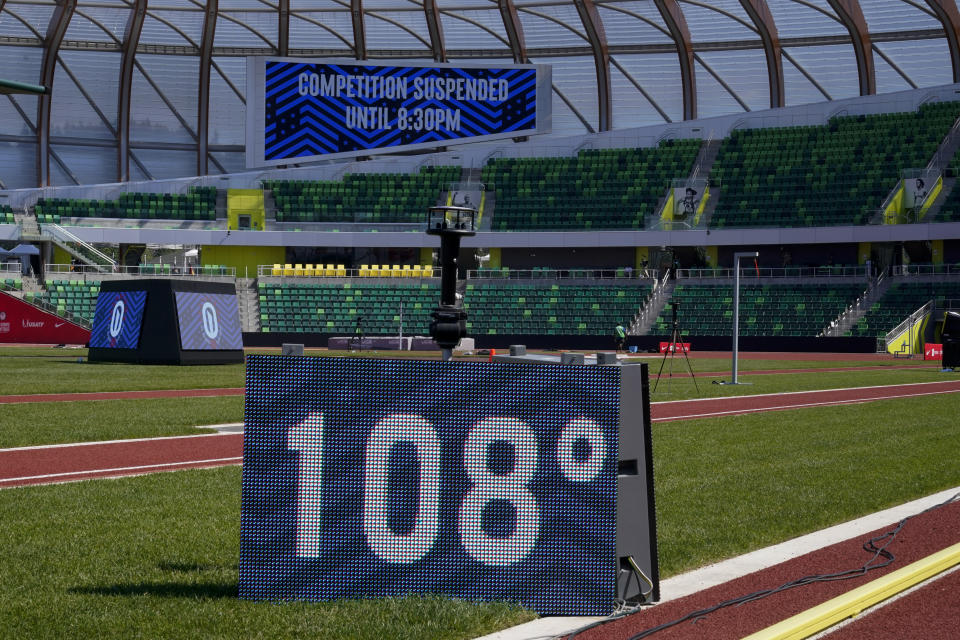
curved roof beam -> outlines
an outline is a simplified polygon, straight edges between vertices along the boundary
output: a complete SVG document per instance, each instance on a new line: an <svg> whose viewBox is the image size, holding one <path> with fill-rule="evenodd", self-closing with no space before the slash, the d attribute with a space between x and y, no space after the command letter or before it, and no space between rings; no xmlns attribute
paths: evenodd
<svg viewBox="0 0 960 640"><path fill-rule="evenodd" d="M214 43L216 24L218 17L218 0L207 0L201 40L200 51L197 133L198 142L197 153L197 175L205 175L209 172L208 163L209 104L212 53Z"/></svg>
<svg viewBox="0 0 960 640"><path fill-rule="evenodd" d="M353 48L355 53L355 57L359 60L364 60L368 59L365 31L364 13L362 0L350 0L350 8L352 19L354 39L354 43Z"/></svg>
<svg viewBox="0 0 960 640"><path fill-rule="evenodd" d="M250 32L259 38L272 49L276 49L275 45L265 36L257 30L253 28L249 25L237 18L233 17L227 13L223 12L219 12L218 17L233 23Z"/></svg>
<svg viewBox="0 0 960 640"><path fill-rule="evenodd" d="M683 101L683 120L697 119L697 97L693 48L690 32L677 0L653 0L666 24L671 36L676 44L680 65Z"/></svg>
<svg viewBox="0 0 960 640"><path fill-rule="evenodd" d="M770 92L770 108L776 108L785 106L785 94L782 55L779 37L775 22L766 1L762 0L740 0L741 4L753 22L763 44L766 59Z"/></svg>
<svg viewBox="0 0 960 640"><path fill-rule="evenodd" d="M424 0L423 7L426 18L427 29L430 37L431 45L434 61L439 62L446 62L447 58L445 45L437 0Z"/></svg>
<svg viewBox="0 0 960 640"><path fill-rule="evenodd" d="M279 0L278 7L278 41L277 50L279 56L288 56L289 48L289 34L290 0Z"/></svg>
<svg viewBox="0 0 960 640"><path fill-rule="evenodd" d="M508 47L510 46L509 41L489 27L476 20L470 19L451 10L441 10L440 13L454 19L471 25L488 34Z"/></svg>
<svg viewBox="0 0 960 640"><path fill-rule="evenodd" d="M40 186L50 186L50 145L51 95L59 50L77 4L77 0L63 0L56 5L51 17L44 40L44 50L41 71L40 84L48 88L49 92L39 96L38 103L37 135L38 145L38 178Z"/></svg>
<svg viewBox="0 0 960 640"><path fill-rule="evenodd" d="M850 34L854 49L859 75L860 95L876 95L876 76L871 39L868 27L858 0L828 0L829 4L837 14L841 22L847 29Z"/></svg>
<svg viewBox="0 0 960 640"><path fill-rule="evenodd" d="M949 48L952 66L954 84L960 82L960 13L954 0L925 0L943 25Z"/></svg>
<svg viewBox="0 0 960 640"><path fill-rule="evenodd" d="M671 123L672 119L654 99L630 73L617 61L616 57L611 56L610 61L627 79L637 90L654 108L666 123Z"/></svg>
<svg viewBox="0 0 960 640"><path fill-rule="evenodd" d="M832 96L817 82L815 78L786 51L782 51L782 55L823 95L826 100L833 100Z"/></svg>
<svg viewBox="0 0 960 640"><path fill-rule="evenodd" d="M874 44L872 48L875 53L882 59L902 77L912 89L917 89L918 85L909 77L909 75L878 47Z"/></svg>
<svg viewBox="0 0 960 640"><path fill-rule="evenodd" d="M314 25L326 31L344 43L347 48L355 49L354 45L348 40L342 36L339 32L315 19L308 17L305 15L296 11L292 11L291 15L299 19Z"/></svg>
<svg viewBox="0 0 960 640"><path fill-rule="evenodd" d="M610 73L610 57L608 45L602 22L593 0L574 0L574 4L578 12L593 53L596 69L598 97L598 131L609 131L612 127L612 96Z"/></svg>
<svg viewBox="0 0 960 640"><path fill-rule="evenodd" d="M147 0L136 0L127 22L121 47L122 52L118 98L118 180L125 183L130 180L129 160L130 156L130 120L133 73L136 52L146 15L147 7Z"/></svg>
<svg viewBox="0 0 960 640"><path fill-rule="evenodd" d="M514 62L520 64L528 62L528 59L523 28L518 16L517 10L513 0L497 0L498 7L502 18L513 56Z"/></svg>
<svg viewBox="0 0 960 640"><path fill-rule="evenodd" d="M368 11L364 13L366 15L378 19L402 30L421 42L425 47L432 50L432 44L426 40L417 32L413 29L391 18L386 17L379 13Z"/></svg>

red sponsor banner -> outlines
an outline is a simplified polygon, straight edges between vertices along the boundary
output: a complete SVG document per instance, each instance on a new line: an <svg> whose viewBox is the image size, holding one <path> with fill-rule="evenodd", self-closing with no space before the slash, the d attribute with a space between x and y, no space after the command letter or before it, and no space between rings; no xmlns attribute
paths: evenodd
<svg viewBox="0 0 960 640"><path fill-rule="evenodd" d="M942 360L943 350L943 344L929 343L925 345L924 360Z"/></svg>
<svg viewBox="0 0 960 640"><path fill-rule="evenodd" d="M687 342L679 342L675 343L667 342L659 342L659 350L661 354L668 351L672 353L676 351L680 351L685 353L689 353L691 343Z"/></svg>
<svg viewBox="0 0 960 640"><path fill-rule="evenodd" d="M63 318L35 307L14 296L0 292L0 343L51 344L85 344L89 341L90 331Z"/></svg>

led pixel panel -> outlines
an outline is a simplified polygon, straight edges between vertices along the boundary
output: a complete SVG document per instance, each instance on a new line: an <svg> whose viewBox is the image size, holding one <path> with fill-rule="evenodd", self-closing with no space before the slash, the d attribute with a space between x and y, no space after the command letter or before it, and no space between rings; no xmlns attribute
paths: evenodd
<svg viewBox="0 0 960 640"><path fill-rule="evenodd" d="M551 71L548 65L454 65L406 61L376 64L351 60L331 60L250 57L248 61L247 86L251 89L247 114L247 164L251 167L314 159L369 155L372 150L396 151L549 132L551 119Z"/></svg>
<svg viewBox="0 0 960 640"><path fill-rule="evenodd" d="M148 292L142 291L101 291L97 297L93 324L91 330L89 346L96 348L123 349L137 349L139 341Z"/></svg>
<svg viewBox="0 0 960 640"><path fill-rule="evenodd" d="M185 350L210 350L243 349L236 294L216 294L203 292L175 291L181 348Z"/></svg>
<svg viewBox="0 0 960 640"><path fill-rule="evenodd" d="M540 613L558 615L606 615L614 608L617 571L616 522L620 368L500 363L249 356L247 367L241 520L240 591L241 598L320 600L432 593L480 601L513 600Z"/></svg>

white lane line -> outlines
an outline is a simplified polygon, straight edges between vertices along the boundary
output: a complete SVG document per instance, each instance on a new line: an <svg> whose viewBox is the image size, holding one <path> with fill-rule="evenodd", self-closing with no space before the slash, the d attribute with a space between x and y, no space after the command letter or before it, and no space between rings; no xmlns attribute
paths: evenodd
<svg viewBox="0 0 960 640"><path fill-rule="evenodd" d="M958 385L960 380L948 380L946 381L938 381L884 385L879 385L803 391L785 392L781 392L769 394L759 394L735 396L728 396L652 402L651 405L665 405L683 403L689 403L720 400L733 400L737 399L808 394L818 394L838 392L853 391L868 389L881 389L907 387L923 385L934 385L949 384ZM960 386L956 389L960 392Z"/></svg>
<svg viewBox="0 0 960 640"><path fill-rule="evenodd" d="M853 404L860 404L874 401L935 395L960 392L960 389L944 392L937 391L874 397L860 398L810 403L804 403L724 411L655 418L651 418L651 422L658 422L684 420L731 415L739 415L769 411L783 410L804 408Z"/></svg>
<svg viewBox="0 0 960 640"><path fill-rule="evenodd" d="M96 469L48 474L0 479L0 484L23 481L73 476L81 477L96 474L132 471L140 471L150 469L157 469L177 466L216 463L237 463L242 462L242 457L237 457L197 460L188 460L176 462L103 469Z"/></svg>
<svg viewBox="0 0 960 640"><path fill-rule="evenodd" d="M122 439L104 441L82 442L41 445L28 446L0 449L0 453L16 451L20 451L76 447L140 442L185 439L220 437L227 435L237 435L239 434L226 433L216 432L218 433L194 434L174 436ZM196 428L214 428L220 425L203 425Z"/></svg>

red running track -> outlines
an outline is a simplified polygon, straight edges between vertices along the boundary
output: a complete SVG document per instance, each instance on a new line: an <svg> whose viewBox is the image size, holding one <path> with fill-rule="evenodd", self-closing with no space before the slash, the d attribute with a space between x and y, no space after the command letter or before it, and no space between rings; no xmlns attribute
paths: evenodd
<svg viewBox="0 0 960 640"><path fill-rule="evenodd" d="M217 434L108 442L42 446L0 450L0 488L25 485L73 481L101 477L115 477L181 469L239 464L242 460L242 434L221 435ZM652 403L651 408L652 420L656 422L727 416L765 411L798 409L807 407L826 406L935 394L960 392L960 380L928 383L748 396ZM234 393L235 389L218 390L194 390L180 393L219 391ZM86 399L103 394L79 394ZM139 394L172 392L134 392Z"/></svg>
<svg viewBox="0 0 960 640"><path fill-rule="evenodd" d="M216 388L212 389L189 389L130 391L98 392L42 394L8 395L0 396L0 404L58 402L133 399L149 399L183 397L211 397L236 396L244 394L244 388Z"/></svg>
<svg viewBox="0 0 960 640"><path fill-rule="evenodd" d="M848 580L812 583L744 604L721 609L651 634L653 640L733 640L745 637L948 547L960 541L960 501L916 517L907 522L888 548L896 559L888 566ZM680 599L663 603L634 614L576 634L576 640L625 640L648 630L725 601L732 600L762 590L768 590L804 577L859 568L872 557L861 547L868 539L890 531L895 523L888 527L844 541ZM951 589L960 574L951 574L941 580L930 582L917 592L878 609L828 636L840 640L874 640L878 638L952 640L957 637L957 591ZM928 598L919 608L915 602Z"/></svg>

